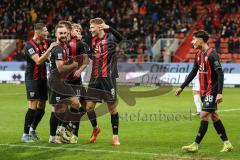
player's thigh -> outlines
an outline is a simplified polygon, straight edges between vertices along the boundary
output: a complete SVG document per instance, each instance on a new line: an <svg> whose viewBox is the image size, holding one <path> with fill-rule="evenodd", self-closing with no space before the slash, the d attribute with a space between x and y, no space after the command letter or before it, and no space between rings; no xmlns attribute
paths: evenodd
<svg viewBox="0 0 240 160"><path fill-rule="evenodd" d="M39 102L38 100L28 100L28 107L34 110L36 110Z"/></svg>
<svg viewBox="0 0 240 160"><path fill-rule="evenodd" d="M86 107L87 111L94 110L96 105L96 102L94 101L87 100L86 103Z"/></svg>
<svg viewBox="0 0 240 160"><path fill-rule="evenodd" d="M215 111L211 113L211 118L213 122L214 120L214 122L219 120L219 115L217 111Z"/></svg>
<svg viewBox="0 0 240 160"><path fill-rule="evenodd" d="M70 106L73 108L78 109L80 106L79 98L76 96L72 97L70 97L68 101L69 101Z"/></svg>
<svg viewBox="0 0 240 160"><path fill-rule="evenodd" d="M108 109L110 113L111 115L112 113L112 115L117 113L118 112L117 109L117 102L107 102Z"/></svg>
<svg viewBox="0 0 240 160"><path fill-rule="evenodd" d="M65 103L56 103L58 104L53 104L52 107L52 112L59 113L65 113L68 109L68 105Z"/></svg>
<svg viewBox="0 0 240 160"><path fill-rule="evenodd" d="M204 121L208 121L211 114L211 113L205 111L201 111L200 115L200 119Z"/></svg>

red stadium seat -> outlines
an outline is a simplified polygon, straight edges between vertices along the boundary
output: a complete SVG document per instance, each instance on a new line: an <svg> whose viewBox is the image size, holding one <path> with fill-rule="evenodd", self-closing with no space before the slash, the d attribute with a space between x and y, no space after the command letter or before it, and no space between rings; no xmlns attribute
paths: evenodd
<svg viewBox="0 0 240 160"><path fill-rule="evenodd" d="M220 51L220 53L225 54L229 53L229 52L228 48L221 48Z"/></svg>
<svg viewBox="0 0 240 160"><path fill-rule="evenodd" d="M235 59L238 59L239 54L236 53L231 56Z"/></svg>
<svg viewBox="0 0 240 160"><path fill-rule="evenodd" d="M221 54L220 57L222 59L232 59L232 54Z"/></svg>
<svg viewBox="0 0 240 160"><path fill-rule="evenodd" d="M141 63L144 62L144 58L137 58L136 61L137 62Z"/></svg>
<svg viewBox="0 0 240 160"><path fill-rule="evenodd" d="M209 43L209 45L210 47L215 48L215 43Z"/></svg>
<svg viewBox="0 0 240 160"><path fill-rule="evenodd" d="M130 58L129 57L128 62L135 62L135 59Z"/></svg>
<svg viewBox="0 0 240 160"><path fill-rule="evenodd" d="M220 48L227 48L228 47L228 43L223 42L221 43L220 44Z"/></svg>

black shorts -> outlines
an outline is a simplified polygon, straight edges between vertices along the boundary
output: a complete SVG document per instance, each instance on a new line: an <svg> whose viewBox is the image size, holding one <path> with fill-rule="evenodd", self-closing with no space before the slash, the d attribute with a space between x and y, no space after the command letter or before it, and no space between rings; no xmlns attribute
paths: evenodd
<svg viewBox="0 0 240 160"><path fill-rule="evenodd" d="M202 107L202 111L205 111L210 113L217 110L217 103L215 103L216 99L216 95L205 95L201 97L202 103L203 104Z"/></svg>
<svg viewBox="0 0 240 160"><path fill-rule="evenodd" d="M70 84L65 83L65 81L59 77L53 74L51 74L48 79L49 99L49 104L57 104L62 102L63 101L76 96L74 91Z"/></svg>
<svg viewBox="0 0 240 160"><path fill-rule="evenodd" d="M108 102L115 102L117 101L116 88L116 78L110 77L100 77L98 78L91 78L88 86L86 100L88 101L103 102L101 101Z"/></svg>
<svg viewBox="0 0 240 160"><path fill-rule="evenodd" d="M46 101L48 98L47 81L46 77L45 79L39 80L25 80L26 91L27 95L27 99L30 100L39 100Z"/></svg>
<svg viewBox="0 0 240 160"><path fill-rule="evenodd" d="M73 89L74 93L74 95L78 97L80 101L82 101L86 99L86 89L83 85L82 82L76 83L72 83L64 82L67 84Z"/></svg>
<svg viewBox="0 0 240 160"><path fill-rule="evenodd" d="M53 90L51 90L50 87L48 92L49 94L49 104L55 105L53 104L58 104L74 96L71 96L57 92Z"/></svg>

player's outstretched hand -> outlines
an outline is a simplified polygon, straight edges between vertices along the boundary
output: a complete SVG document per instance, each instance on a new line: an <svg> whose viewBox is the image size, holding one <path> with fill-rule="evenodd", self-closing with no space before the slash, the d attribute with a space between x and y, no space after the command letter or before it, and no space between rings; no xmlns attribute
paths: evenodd
<svg viewBox="0 0 240 160"><path fill-rule="evenodd" d="M58 43L57 42L53 42L51 43L49 48L51 49L58 45Z"/></svg>
<svg viewBox="0 0 240 160"><path fill-rule="evenodd" d="M182 88L178 88L175 92L175 96L179 96L183 90Z"/></svg>
<svg viewBox="0 0 240 160"><path fill-rule="evenodd" d="M100 30L102 29L106 30L104 29L109 29L109 25L108 25L104 23L103 23L99 25Z"/></svg>
<svg viewBox="0 0 240 160"><path fill-rule="evenodd" d="M222 94L217 94L216 101L214 102L218 104L221 103L223 101L223 97Z"/></svg>

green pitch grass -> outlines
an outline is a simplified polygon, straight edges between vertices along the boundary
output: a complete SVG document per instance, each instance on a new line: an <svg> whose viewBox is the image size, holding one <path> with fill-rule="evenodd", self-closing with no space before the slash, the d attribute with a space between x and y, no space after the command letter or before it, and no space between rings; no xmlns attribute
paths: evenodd
<svg viewBox="0 0 240 160"><path fill-rule="evenodd" d="M181 151L181 146L191 144L195 137L199 124L199 117L192 116L191 113L195 111L191 89L187 88L180 97L175 97L173 92L174 88L165 94L161 93L161 86L159 89L159 94L154 96L149 95L145 97L136 98L136 104L132 106L127 105L120 97L119 105L120 117L120 135L121 146L117 147L111 146L112 138L110 120L109 114L102 116L98 119L99 126L101 127L102 131L98 138L97 142L93 144L89 144L88 140L92 130L89 121L83 121L80 127L78 144L64 144L60 145L48 143L49 133L49 117L51 109L49 105L46 106L46 113L37 129L41 139L38 143L30 144L21 143L20 140L23 130L23 122L25 114L27 108L27 104L24 85L2 84L0 87L0 160L11 160L24 159L28 160L45 159L55 159L59 160L68 159L96 159L101 160L144 159L236 159L240 159L240 133L239 116L240 112L239 93L239 88L224 88L224 102L218 106L222 120L228 133L228 136L234 147L234 151L230 153L218 153L222 147L222 143L211 123L210 123L208 131L202 142L198 153L186 153ZM158 88L144 87L134 87L131 91L139 92L150 91ZM123 96L128 97L127 102L133 100L132 95L126 91Z"/></svg>

